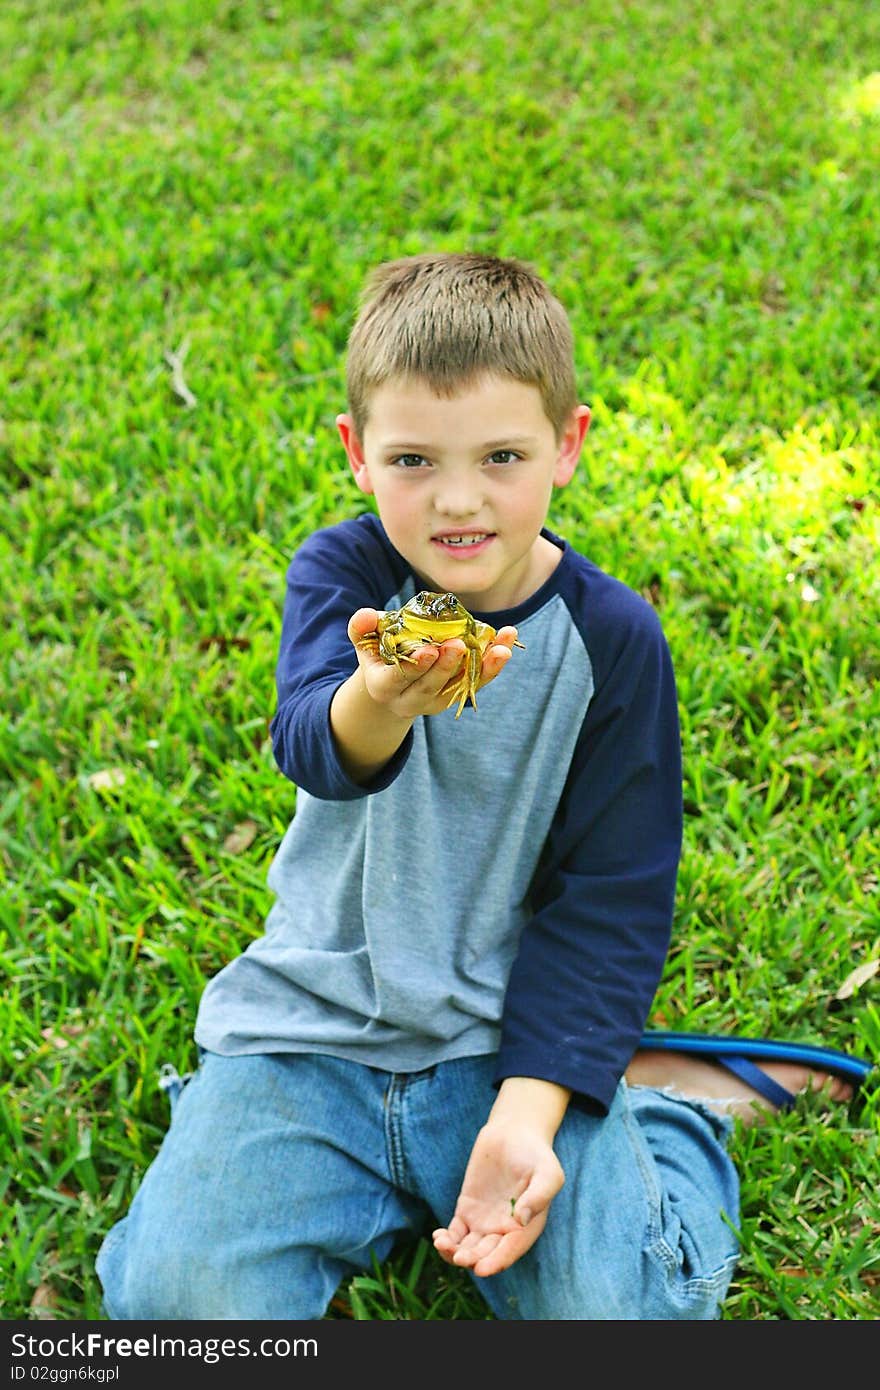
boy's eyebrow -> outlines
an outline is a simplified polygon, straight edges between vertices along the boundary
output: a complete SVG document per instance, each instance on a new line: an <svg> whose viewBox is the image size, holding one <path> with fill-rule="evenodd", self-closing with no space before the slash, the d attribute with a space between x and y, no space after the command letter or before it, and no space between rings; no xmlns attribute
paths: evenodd
<svg viewBox="0 0 880 1390"><path fill-rule="evenodd" d="M509 435L496 440L487 442L479 446L483 450L493 450L518 446L532 445L536 443L535 437L527 435Z"/></svg>
<svg viewBox="0 0 880 1390"><path fill-rule="evenodd" d="M505 448L522 447L536 444L536 437L525 435L511 435L482 443L475 447L480 451L491 451ZM386 450L418 452L416 451L432 451L438 447L431 443L407 441L400 442L391 441L382 443L381 447Z"/></svg>

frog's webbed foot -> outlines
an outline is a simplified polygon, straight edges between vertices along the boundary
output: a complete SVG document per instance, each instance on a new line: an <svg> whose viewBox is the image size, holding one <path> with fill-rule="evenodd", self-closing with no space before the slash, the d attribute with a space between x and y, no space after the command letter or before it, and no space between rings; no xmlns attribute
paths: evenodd
<svg viewBox="0 0 880 1390"><path fill-rule="evenodd" d="M472 708L477 709L476 693L482 669L483 647L478 644L468 648L465 671L463 678L467 685L467 690Z"/></svg>
<svg viewBox="0 0 880 1390"><path fill-rule="evenodd" d="M458 707L455 718L459 718L468 700L473 708L477 710L476 693L482 666L482 647L476 643L468 646L461 666L444 688L444 692L449 692L448 708L458 700Z"/></svg>
<svg viewBox="0 0 880 1390"><path fill-rule="evenodd" d="M450 696L446 708L450 708L458 700L458 707L455 718L459 718L469 698L472 705L476 710L476 702L466 675L461 675L456 681L451 690L448 684L443 693L450 690Z"/></svg>

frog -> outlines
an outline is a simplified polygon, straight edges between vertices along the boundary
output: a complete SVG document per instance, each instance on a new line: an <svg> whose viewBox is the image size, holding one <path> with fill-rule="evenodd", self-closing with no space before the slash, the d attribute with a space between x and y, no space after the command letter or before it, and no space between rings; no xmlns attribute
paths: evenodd
<svg viewBox="0 0 880 1390"><path fill-rule="evenodd" d="M458 701L457 720L468 703L477 711L476 693L484 654L497 637L496 629L474 617L454 593L421 590L398 610L379 610L376 629L360 637L359 645L379 655L384 662L401 667L403 662L415 663L417 650L424 644L437 644L456 637L463 641L467 650L462 664L439 693L449 696L446 709ZM524 644L516 639L514 645L524 650Z"/></svg>

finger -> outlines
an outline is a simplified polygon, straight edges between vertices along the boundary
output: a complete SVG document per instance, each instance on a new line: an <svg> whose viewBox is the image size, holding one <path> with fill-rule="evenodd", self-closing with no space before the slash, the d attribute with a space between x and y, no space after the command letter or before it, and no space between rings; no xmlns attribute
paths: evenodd
<svg viewBox="0 0 880 1390"><path fill-rule="evenodd" d="M441 686L448 677L449 671L455 667L456 657L450 653L444 654L444 648L449 644L438 644L427 642L422 642L407 650L401 647L396 648L397 662L388 662L404 673L407 684L420 678L437 666L437 675Z"/></svg>
<svg viewBox="0 0 880 1390"><path fill-rule="evenodd" d="M491 645L484 654L480 679L480 685L484 686L497 676L509 660L517 640L517 629L511 625L499 629Z"/></svg>
<svg viewBox="0 0 880 1390"><path fill-rule="evenodd" d="M521 1232L519 1235L507 1235L498 1240L493 1249L468 1266L476 1277L488 1277L503 1271L515 1263L534 1243L530 1240L526 1241Z"/></svg>
<svg viewBox="0 0 880 1390"><path fill-rule="evenodd" d="M455 1253L459 1249L462 1239L468 1234L468 1228L460 1218L456 1217L450 1223L449 1228L437 1228L432 1233L432 1240L435 1248L448 1265L453 1263Z"/></svg>
<svg viewBox="0 0 880 1390"><path fill-rule="evenodd" d="M499 645L492 645L484 655L479 680L479 687L486 686L498 676L510 659L511 651L507 646Z"/></svg>
<svg viewBox="0 0 880 1390"><path fill-rule="evenodd" d="M534 1244L543 1230L546 1223L546 1211L535 1216L528 1226L516 1232L502 1236L495 1247L480 1258L471 1268L476 1277L487 1277L508 1268L524 1255Z"/></svg>
<svg viewBox="0 0 880 1390"><path fill-rule="evenodd" d="M435 1250L445 1263L452 1265L455 1245L449 1241L448 1233L441 1231L434 1231L432 1238Z"/></svg>
<svg viewBox="0 0 880 1390"><path fill-rule="evenodd" d="M458 1242L451 1234L448 1228L437 1228L432 1233L432 1240L437 1248L450 1249L455 1247Z"/></svg>
<svg viewBox="0 0 880 1390"><path fill-rule="evenodd" d="M379 618L379 611L369 607L365 607L357 610L349 620L347 631L349 639L355 644L369 633L376 631Z"/></svg>
<svg viewBox="0 0 880 1390"><path fill-rule="evenodd" d="M468 1233L468 1227L461 1217L456 1215L452 1219L447 1228L436 1228L431 1234L435 1244L439 1241L443 1248L455 1249Z"/></svg>
<svg viewBox="0 0 880 1390"><path fill-rule="evenodd" d="M510 647L500 644L493 644L486 652L483 659L483 673L486 674L487 670L497 674L510 659L512 654Z"/></svg>
<svg viewBox="0 0 880 1390"><path fill-rule="evenodd" d="M474 1235L463 1242L455 1252L453 1256L453 1263L458 1266L468 1268L473 1268L479 1263L490 1258L499 1245L503 1238L496 1233L480 1235Z"/></svg>
<svg viewBox="0 0 880 1390"><path fill-rule="evenodd" d="M405 661L404 665L410 679L414 680L422 677L437 664L440 654L440 649L435 644L423 644Z"/></svg>
<svg viewBox="0 0 880 1390"><path fill-rule="evenodd" d="M493 645L502 645L511 650L517 641L518 636L516 627L512 626L506 626L499 629L496 634Z"/></svg>
<svg viewBox="0 0 880 1390"><path fill-rule="evenodd" d="M434 697L439 694L450 678L459 669L467 650L460 641L454 639L443 643L436 647L432 646L425 649L433 654L431 661L423 661L419 652L419 676L423 677L418 692L420 696Z"/></svg>
<svg viewBox="0 0 880 1390"><path fill-rule="evenodd" d="M458 639L449 639L439 644L438 651L444 665L449 671L455 670L467 655L467 649L464 643Z"/></svg>

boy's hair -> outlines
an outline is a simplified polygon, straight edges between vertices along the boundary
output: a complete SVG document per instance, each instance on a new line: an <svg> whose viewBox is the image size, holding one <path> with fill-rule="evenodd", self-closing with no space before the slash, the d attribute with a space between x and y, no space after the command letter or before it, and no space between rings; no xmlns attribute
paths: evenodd
<svg viewBox="0 0 880 1390"><path fill-rule="evenodd" d="M467 253L420 254L380 264L367 279L348 344L346 369L348 405L358 437L363 437L372 392L393 379L420 378L438 395L449 397L487 373L510 377L539 388L546 413L559 438L577 399L574 371L572 330L565 310L535 270L519 260Z"/></svg>

